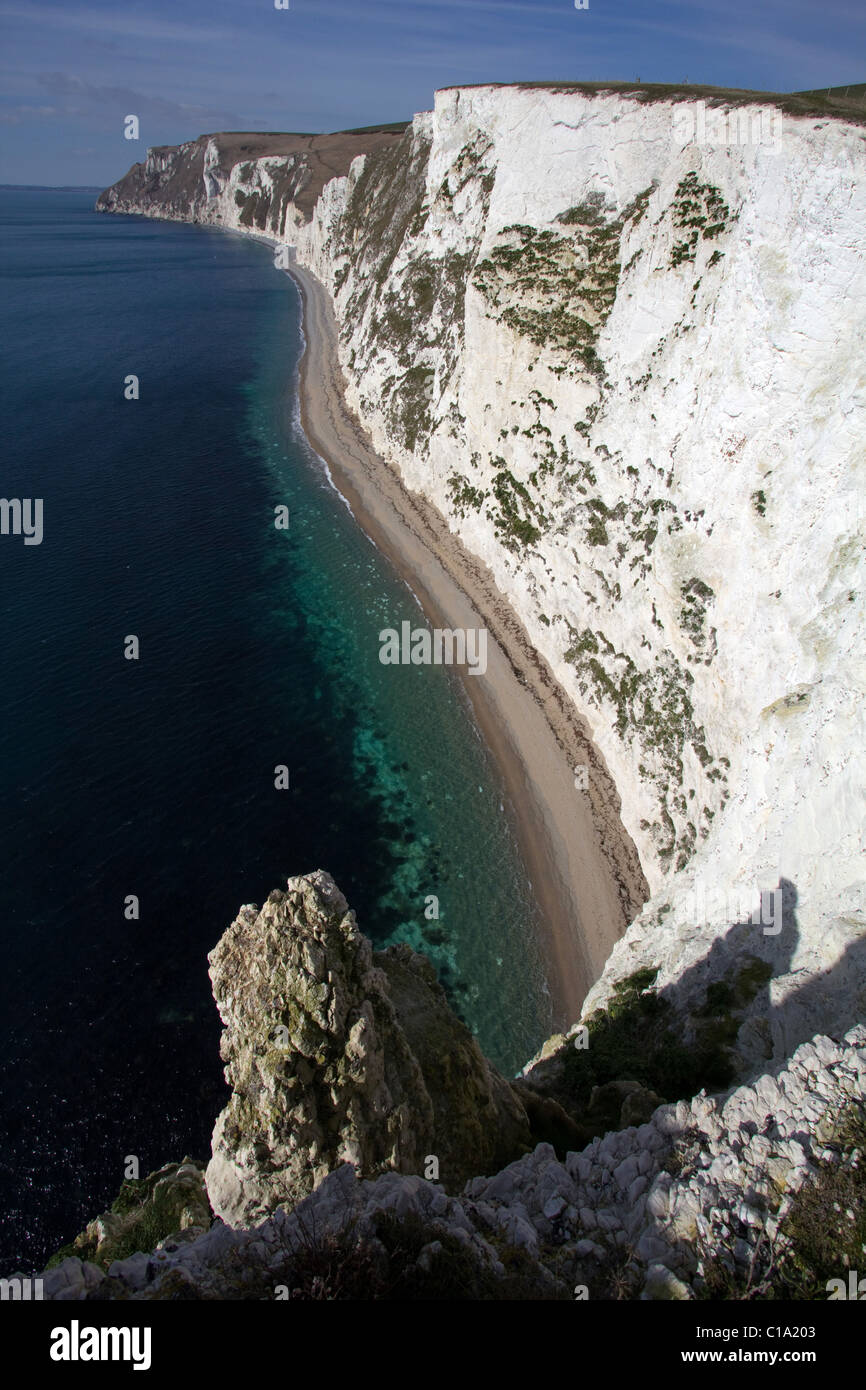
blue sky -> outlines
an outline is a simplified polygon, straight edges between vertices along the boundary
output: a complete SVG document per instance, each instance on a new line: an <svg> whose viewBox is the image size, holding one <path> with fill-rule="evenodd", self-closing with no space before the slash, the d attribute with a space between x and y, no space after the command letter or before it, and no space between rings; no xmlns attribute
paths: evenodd
<svg viewBox="0 0 866 1390"><path fill-rule="evenodd" d="M171 144L219 129L324 131L402 119L431 106L435 88L470 82L558 79L701 82L780 91L862 82L866 77L866 3L862 0L626 0L589 0L589 9L576 11L571 0L290 0L290 10L276 10L273 0L46 0L0 0L0 182L105 185L118 177L153 144ZM142 136L137 144L123 139L123 117L138 114Z"/></svg>

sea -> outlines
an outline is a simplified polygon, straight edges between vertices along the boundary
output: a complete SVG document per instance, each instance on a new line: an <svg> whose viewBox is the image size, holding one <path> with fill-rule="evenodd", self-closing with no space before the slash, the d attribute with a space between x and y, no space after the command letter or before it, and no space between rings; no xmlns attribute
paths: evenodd
<svg viewBox="0 0 866 1390"><path fill-rule="evenodd" d="M142 1175L184 1155L207 1159L214 1120L228 1096L218 1052L220 1025L207 974L207 955L243 904L260 903L289 877L321 868L333 875L376 947L405 941L431 958L455 1008L498 1068L513 1075L551 1031L551 1006L535 901L503 803L501 783L452 669L381 664L379 631L424 621L413 595L356 523L300 429L296 375L303 344L299 294L266 245L220 230L94 213L95 190L0 189L3 445L0 497L41 507L41 536L16 534L14 506L0 541L0 942L0 1272L37 1268L115 1198L132 1156Z"/></svg>

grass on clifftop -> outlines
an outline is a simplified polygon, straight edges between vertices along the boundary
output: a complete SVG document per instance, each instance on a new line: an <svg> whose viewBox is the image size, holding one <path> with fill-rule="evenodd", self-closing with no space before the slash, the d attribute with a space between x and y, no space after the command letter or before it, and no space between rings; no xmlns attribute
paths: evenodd
<svg viewBox="0 0 866 1390"><path fill-rule="evenodd" d="M72 1256L95 1263L106 1271L114 1260L122 1260L138 1252L150 1253L160 1242L182 1230L185 1217L195 1212L197 1223L206 1229L212 1218L203 1183L205 1164L186 1157L181 1164L170 1164L142 1178L125 1180L109 1211L93 1221L70 1243L62 1247L49 1259L46 1268L51 1268ZM198 1169L199 1178L178 1177L177 1168Z"/></svg>
<svg viewBox="0 0 866 1390"><path fill-rule="evenodd" d="M619 81L587 82L569 80L501 83L460 84L462 88L481 87L513 87L519 90L542 90L576 92L589 97L607 94L630 97L644 104L666 101L687 101L704 100L709 104L733 106L754 105L771 106L793 116L830 116L857 122L866 121L866 84L854 84L789 93L720 87L706 84L630 82Z"/></svg>

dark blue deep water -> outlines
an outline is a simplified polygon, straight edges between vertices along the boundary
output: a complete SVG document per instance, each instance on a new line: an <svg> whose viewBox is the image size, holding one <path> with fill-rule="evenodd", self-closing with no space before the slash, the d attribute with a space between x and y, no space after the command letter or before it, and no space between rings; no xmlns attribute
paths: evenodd
<svg viewBox="0 0 866 1390"><path fill-rule="evenodd" d="M0 849L2 853L0 1023L0 1267L34 1267L114 1199L131 1153L145 1173L186 1153L207 1156L213 1120L226 1098L205 956L243 903L261 901L290 875L321 867L333 874L376 944L406 940L431 955L453 1000L497 1065L516 1070L550 1030L550 1012L529 889L502 809L498 781L453 676L440 668L382 667L377 631L421 618L412 597L357 526L298 430L295 379L301 341L298 295L265 246L217 231L94 214L91 192L0 191L3 431L0 497L44 499L43 543L0 535ZM274 789L275 765L290 768L290 790ZM291 508L288 533L272 525L279 504ZM140 400L123 399L128 374L140 379ZM440 898L439 921L424 918L426 895ZM140 660L124 660L124 638L140 640ZM135 893L141 917L127 921L123 903Z"/></svg>

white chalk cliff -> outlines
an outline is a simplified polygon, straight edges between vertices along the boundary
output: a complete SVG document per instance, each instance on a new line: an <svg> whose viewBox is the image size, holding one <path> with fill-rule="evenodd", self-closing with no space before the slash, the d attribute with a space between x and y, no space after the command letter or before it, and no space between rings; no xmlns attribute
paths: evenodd
<svg viewBox="0 0 866 1390"><path fill-rule="evenodd" d="M781 113L769 129L758 105L739 110L757 137L742 145L684 138L683 104L565 90L478 87L437 92L434 109L324 185L309 217L299 211L291 190L306 186L303 153L230 163L215 138L152 156L153 166L103 194L99 206L258 231L290 245L333 295L350 400L382 456L438 507L468 547L487 562L536 645L586 718L620 792L624 825L636 843L653 896L614 952L586 1007L603 1004L617 980L652 965L660 988L687 979L702 989L750 946L775 969L740 1033L739 1051L755 1065L823 1029L837 1035L865 1016L863 818L866 735L864 708L862 505L866 456L866 262L866 127L847 120ZM158 187L197 150L195 194L160 200ZM783 882L785 915L746 919Z"/></svg>

